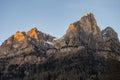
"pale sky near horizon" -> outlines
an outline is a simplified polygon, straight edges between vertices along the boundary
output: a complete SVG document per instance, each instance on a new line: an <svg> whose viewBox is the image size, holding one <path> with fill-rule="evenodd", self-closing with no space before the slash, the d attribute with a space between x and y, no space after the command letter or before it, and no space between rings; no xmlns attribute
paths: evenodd
<svg viewBox="0 0 120 80"><path fill-rule="evenodd" d="M59 38L60 37L62 37L65 33L70 23L74 22L78 20L83 16L85 12L90 12L94 14L97 21L98 27L99 25L101 29L103 29L108 26L111 26L118 34L120 39L120 0L0 0L0 44L5 40L12 35L17 31L27 31L33 27L35 26L36 27L41 31L52 35Z"/></svg>

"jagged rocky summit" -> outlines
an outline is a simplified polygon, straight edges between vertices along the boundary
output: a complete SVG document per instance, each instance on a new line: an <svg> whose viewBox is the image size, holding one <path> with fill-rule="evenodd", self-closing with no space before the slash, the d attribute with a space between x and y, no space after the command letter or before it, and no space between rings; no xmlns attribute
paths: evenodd
<svg viewBox="0 0 120 80"><path fill-rule="evenodd" d="M97 24L97 23L93 14L91 13L86 13L85 16L84 16L78 21L70 24L68 29L67 29L66 33L62 38L57 40L55 43L55 48L56 48L60 49L58 48L71 47L80 47L80 46L91 49L98 51L96 52L103 51L114 51L118 53L119 55L120 53L120 45L117 33L110 27L108 27L103 30L101 30Z"/></svg>
<svg viewBox="0 0 120 80"><path fill-rule="evenodd" d="M70 24L65 34L65 35L58 39L55 37L48 34L46 34L40 31L36 28L34 27L30 30L26 32L22 32L18 31L6 40L4 41L0 47L0 66L3 66L1 67L0 68L0 80L14 80L18 79L23 80L30 80L34 79L39 80L64 80L62 79L71 80L119 80L120 78L120 48L120 44L117 33L110 27L108 27L103 30L100 29L93 14L91 13L86 13L80 20ZM113 71L114 75L109 74ZM76 71L71 71L71 67L74 70ZM70 77L74 77L73 79ZM71 76L72 73L73 76ZM67 70L70 69L69 71Z"/></svg>
<svg viewBox="0 0 120 80"><path fill-rule="evenodd" d="M22 49L23 46L26 47L30 45L36 46L35 45L40 47L41 46L47 47L50 45L48 43L53 41L54 38L56 38L52 36L44 33L40 31L36 30L38 29L34 27L35 28L33 28L27 32L20 32L18 31L4 42L1 46L3 49L3 47L7 47L12 48L9 50L20 48L21 47ZM8 53L6 52L5 52L6 54Z"/></svg>
<svg viewBox="0 0 120 80"><path fill-rule="evenodd" d="M64 40L63 40L65 44L61 45L62 46L82 46L80 45L85 46L85 45L94 46L95 48L97 41L98 41L102 38L100 28L98 26L93 14L91 13L86 13L88 14L84 16L78 21L70 24L68 29L67 30L65 36L64 35Z"/></svg>
<svg viewBox="0 0 120 80"><path fill-rule="evenodd" d="M18 31L13 35L10 37L4 42L3 43L0 48L0 58L12 57L24 55L34 54L39 55L40 52L42 55L45 54L46 50L50 48L52 48L53 45L52 44L53 39L54 39L56 38L48 34L46 34L42 32L37 30L37 28L33 27L35 28L33 28L27 32L22 32ZM19 65L22 61L22 59L20 63L19 59L18 57L18 60L17 58L15 62L12 63L16 63L14 64L19 63ZM24 56L20 57L21 60L22 57ZM34 59L33 60L34 62Z"/></svg>

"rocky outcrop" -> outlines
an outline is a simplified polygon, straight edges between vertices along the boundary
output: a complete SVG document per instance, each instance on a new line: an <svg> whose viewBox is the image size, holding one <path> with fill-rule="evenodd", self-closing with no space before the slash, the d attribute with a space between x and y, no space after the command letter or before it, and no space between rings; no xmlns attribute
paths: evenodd
<svg viewBox="0 0 120 80"><path fill-rule="evenodd" d="M83 28L84 32L88 33L86 34L91 34L91 32L94 36L95 35L100 33L100 29L97 24L96 20L93 14L91 13L85 13L88 14L82 17L81 18L79 22L80 26Z"/></svg>
<svg viewBox="0 0 120 80"><path fill-rule="evenodd" d="M26 34L23 32L21 32L17 31L14 35L14 39L20 41L24 41L25 39Z"/></svg>
<svg viewBox="0 0 120 80"><path fill-rule="evenodd" d="M18 31L4 42L1 46L0 49L0 57L10 57L23 54L23 53L26 54L35 53L42 54L46 52L45 49L46 51L49 47L50 48L54 46L49 43L51 42L52 44L52 42L55 37L48 35L37 30L37 28L33 27L35 28L33 28L26 33L27 32L22 32Z"/></svg>
<svg viewBox="0 0 120 80"><path fill-rule="evenodd" d="M91 13L87 13L78 21L70 24L67 30L65 35L61 38L56 41L55 42L54 47L55 45L55 48L63 50L62 49L68 50L66 49L68 48L72 48L70 47L76 48L77 46L77 48L81 46L92 50L97 52L94 53L100 53L103 57L110 56L110 55L115 58L120 55L120 44L117 34L111 27L107 27L106 29L102 30L101 31L97 24L96 20L93 14Z"/></svg>
<svg viewBox="0 0 120 80"><path fill-rule="evenodd" d="M38 36L37 31L38 33L37 28L33 28L27 32L27 35L32 38L38 39Z"/></svg>
<svg viewBox="0 0 120 80"><path fill-rule="evenodd" d="M105 41L109 41L107 40L113 39L118 42L119 42L118 36L116 32L110 27L105 28L104 31L103 29L101 33L104 40Z"/></svg>
<svg viewBox="0 0 120 80"><path fill-rule="evenodd" d="M107 49L111 51L115 51L116 53L120 54L120 44L117 33L110 27L108 27L103 30L101 32L103 40L102 40L101 44L104 44L101 46L105 49Z"/></svg>
<svg viewBox="0 0 120 80"><path fill-rule="evenodd" d="M98 26L93 14L91 13L87 13L78 21L70 24L67 30L65 35L64 36L62 40L58 41L56 41L55 46L58 46L56 47L60 46L60 47L69 46L85 46L87 45L92 48L96 47L98 42L102 39L101 32L100 28ZM61 44L61 46L59 45ZM63 43L65 44L62 44Z"/></svg>

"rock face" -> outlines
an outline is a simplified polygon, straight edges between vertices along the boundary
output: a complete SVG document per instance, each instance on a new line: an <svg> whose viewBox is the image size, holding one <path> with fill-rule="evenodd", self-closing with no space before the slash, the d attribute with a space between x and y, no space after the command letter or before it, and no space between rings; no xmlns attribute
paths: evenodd
<svg viewBox="0 0 120 80"><path fill-rule="evenodd" d="M47 52L45 50L53 46L50 44L49 45L50 41L52 44L52 42L55 37L48 35L37 30L37 28L32 28L32 29L27 32L28 33L24 32L21 32L17 31L14 35L9 38L1 45L0 50L0 57L7 57L19 55L25 53L29 54L32 53L43 53Z"/></svg>
<svg viewBox="0 0 120 80"><path fill-rule="evenodd" d="M27 35L32 38L38 39L37 29L36 28L32 28L31 30L27 32Z"/></svg>
<svg viewBox="0 0 120 80"><path fill-rule="evenodd" d="M101 31L102 36L102 40L103 39L101 43L103 45L99 46L101 47L105 50L106 49L107 50L114 51L118 54L120 54L120 44L117 33L110 27L109 27L105 28L105 29Z"/></svg>
<svg viewBox="0 0 120 80"><path fill-rule="evenodd" d="M14 39L15 39L19 41L24 41L25 39L25 34L22 32L17 31L14 35Z"/></svg>
<svg viewBox="0 0 120 80"><path fill-rule="evenodd" d="M100 28L98 26L93 14L91 13L86 13L85 16L84 16L78 21L70 24L68 29L67 30L65 35L61 41L57 41L56 44L57 48L59 46L61 47L68 46L81 46L90 45L88 46L92 48L97 46L97 42L102 39L101 34ZM59 44L58 46L58 43L62 45L60 46ZM62 43L64 44L61 44Z"/></svg>
<svg viewBox="0 0 120 80"><path fill-rule="evenodd" d="M64 36L58 39L48 34L46 34L38 30L34 27L30 30L26 32L22 32L18 31L13 35L3 42L1 46L0 47L0 80L120 80L120 44L117 33L110 27L108 27L103 30L100 29L93 14L91 13L87 13L78 21L70 24Z"/></svg>
<svg viewBox="0 0 120 80"><path fill-rule="evenodd" d="M113 39L118 42L119 42L117 33L110 27L105 28L104 30L102 30L101 34L102 32L102 36L105 41L107 41L111 39Z"/></svg>
<svg viewBox="0 0 120 80"><path fill-rule="evenodd" d="M100 30L98 26L97 27L97 23L93 14L91 13L87 13L87 15L83 16L79 22L80 26L83 28L84 32L85 32L89 34L93 33L91 34L95 35L100 33Z"/></svg>

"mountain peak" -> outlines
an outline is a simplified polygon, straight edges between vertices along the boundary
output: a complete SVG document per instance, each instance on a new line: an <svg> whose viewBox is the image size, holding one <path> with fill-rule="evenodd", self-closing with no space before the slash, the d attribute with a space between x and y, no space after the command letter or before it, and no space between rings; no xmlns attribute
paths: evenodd
<svg viewBox="0 0 120 80"><path fill-rule="evenodd" d="M114 29L110 27L105 28L102 32L102 35L103 37L108 39L109 38L115 39L118 40L118 36Z"/></svg>
<svg viewBox="0 0 120 80"><path fill-rule="evenodd" d="M96 20L93 14L89 12L90 13L86 12L88 13L84 13L86 14L82 17L81 17L80 21L75 22L70 24L68 29L67 32L68 32L72 30L73 33L73 30L80 32L80 31L83 32L84 32L89 35L90 34L91 34L95 35L100 33L101 31L97 24ZM70 32L70 33L71 33L72 32Z"/></svg>
<svg viewBox="0 0 120 80"><path fill-rule="evenodd" d="M87 12L86 11L85 16L88 16L93 13Z"/></svg>
<svg viewBox="0 0 120 80"><path fill-rule="evenodd" d="M91 25L97 25L96 19L95 18L93 14L91 13L87 13L89 12L85 13L85 14L82 18L81 16L80 22L83 23L84 21L85 25L87 23L91 23Z"/></svg>
<svg viewBox="0 0 120 80"><path fill-rule="evenodd" d="M86 14L82 17L81 18L79 22L80 26L82 27L84 31L89 33L93 33L94 35L100 32L100 28L98 26L95 18L93 14L91 13L84 13Z"/></svg>
<svg viewBox="0 0 120 80"><path fill-rule="evenodd" d="M17 31L14 35L14 39L20 41L24 41L25 40L25 36L24 32Z"/></svg>
<svg viewBox="0 0 120 80"><path fill-rule="evenodd" d="M33 38L38 39L38 34L37 33L38 31L36 27L33 27L32 29L27 32L27 34L28 36Z"/></svg>
<svg viewBox="0 0 120 80"><path fill-rule="evenodd" d="M82 17L81 17L80 21L75 22L70 24L66 32L65 37L61 43L62 45L61 44L62 47L65 46L65 43L63 46L63 42L64 44L66 41L66 46L78 46L88 44L94 46L96 46L97 40L96 36L97 38L99 36L100 39L101 37L100 38L101 34L101 31L99 27L98 28L97 23L93 14L91 13L84 13L86 14Z"/></svg>

